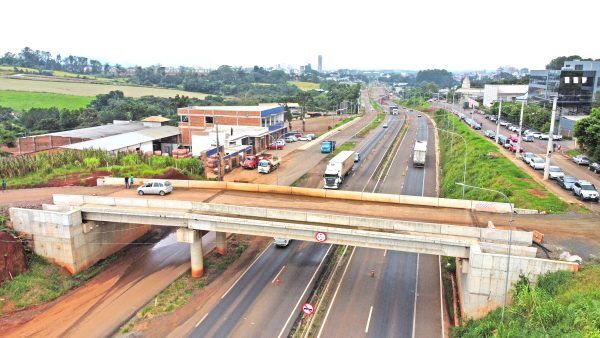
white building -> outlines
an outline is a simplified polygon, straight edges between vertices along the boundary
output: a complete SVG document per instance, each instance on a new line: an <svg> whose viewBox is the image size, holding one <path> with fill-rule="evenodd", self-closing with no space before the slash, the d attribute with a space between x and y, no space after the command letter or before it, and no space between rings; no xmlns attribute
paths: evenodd
<svg viewBox="0 0 600 338"><path fill-rule="evenodd" d="M202 152L208 151L217 147L217 135L219 146L225 146L226 154L228 148L238 149L242 146L251 146L250 138L261 138L269 135L269 127L247 126L219 125L217 134L217 127L215 126L203 132L192 134L192 143L191 147L193 156L201 156ZM274 142L276 140L268 140L268 143Z"/></svg>
<svg viewBox="0 0 600 338"><path fill-rule="evenodd" d="M494 102L501 101L515 101L519 97L527 94L528 90L528 85L491 85L487 84L484 86L483 101L483 105L487 107L492 106Z"/></svg>

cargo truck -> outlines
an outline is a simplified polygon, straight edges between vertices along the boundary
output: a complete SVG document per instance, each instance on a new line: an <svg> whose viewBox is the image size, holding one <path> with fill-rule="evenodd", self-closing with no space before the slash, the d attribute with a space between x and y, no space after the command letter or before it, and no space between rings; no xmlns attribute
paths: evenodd
<svg viewBox="0 0 600 338"><path fill-rule="evenodd" d="M425 141L416 141L414 148L413 159L413 166L416 167L424 167L425 165L426 156L427 148L427 142Z"/></svg>
<svg viewBox="0 0 600 338"><path fill-rule="evenodd" d="M321 147L321 153L331 153L335 150L336 142L332 140L326 140L322 142Z"/></svg>
<svg viewBox="0 0 600 338"><path fill-rule="evenodd" d="M345 176L349 173L353 166L355 158L355 151L342 151L328 162L324 175L324 189L339 189L344 180Z"/></svg>
<svg viewBox="0 0 600 338"><path fill-rule="evenodd" d="M258 163L258 172L261 173L267 174L271 172L279 167L281 161L280 157L271 155L269 154L264 154L260 159Z"/></svg>

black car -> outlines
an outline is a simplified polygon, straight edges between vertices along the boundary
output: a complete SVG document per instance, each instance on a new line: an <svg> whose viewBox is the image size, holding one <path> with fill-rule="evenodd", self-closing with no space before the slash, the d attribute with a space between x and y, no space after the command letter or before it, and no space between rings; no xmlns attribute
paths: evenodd
<svg viewBox="0 0 600 338"><path fill-rule="evenodd" d="M600 163L596 162L594 162L590 164L588 169L591 171L593 171L595 173L600 173Z"/></svg>

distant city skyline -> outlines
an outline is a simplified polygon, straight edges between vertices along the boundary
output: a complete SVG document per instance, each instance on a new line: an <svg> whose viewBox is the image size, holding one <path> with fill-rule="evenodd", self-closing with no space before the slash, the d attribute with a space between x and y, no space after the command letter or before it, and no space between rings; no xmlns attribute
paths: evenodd
<svg viewBox="0 0 600 338"><path fill-rule="evenodd" d="M583 57L600 58L600 47L586 32L596 31L595 20L577 20L577 31L565 29L565 20L561 21L552 2L529 2L506 0L499 6L468 0L453 2L432 1L408 2L392 2L377 0L366 3L307 1L282 3L274 0L213 2L188 2L173 0L168 3L153 0L141 7L138 3L109 0L101 2L90 1L83 4L73 0L59 0L52 2L23 0L18 2L10 1L4 4L3 11L15 15L6 15L0 23L3 34L0 50L16 52L26 46L63 55L79 55L115 64L147 66L157 64L168 66L191 66L213 68L223 65L249 67L255 65L270 67L282 64L298 67L307 63L318 64L318 54L326 58L325 70L342 69L374 70L379 69L402 69L415 70L437 68L459 71L478 69L493 71L500 65L511 65L517 68L541 69L556 56L577 54ZM594 12L600 9L600 3L572 0L568 8L582 8ZM543 27L543 34L527 35L530 27ZM290 20L289 24L276 24L272 19ZM27 13L27 25L23 21L23 16L17 13ZM344 17L339 16L342 5Z"/></svg>

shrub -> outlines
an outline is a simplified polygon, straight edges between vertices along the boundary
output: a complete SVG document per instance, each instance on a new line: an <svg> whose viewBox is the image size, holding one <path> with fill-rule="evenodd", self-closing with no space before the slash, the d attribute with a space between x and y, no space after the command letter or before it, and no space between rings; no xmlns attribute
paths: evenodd
<svg viewBox="0 0 600 338"><path fill-rule="evenodd" d="M90 158L85 158L83 161L86 167L89 169L93 170L99 167L100 165L100 161L98 158L94 157L88 157Z"/></svg>

